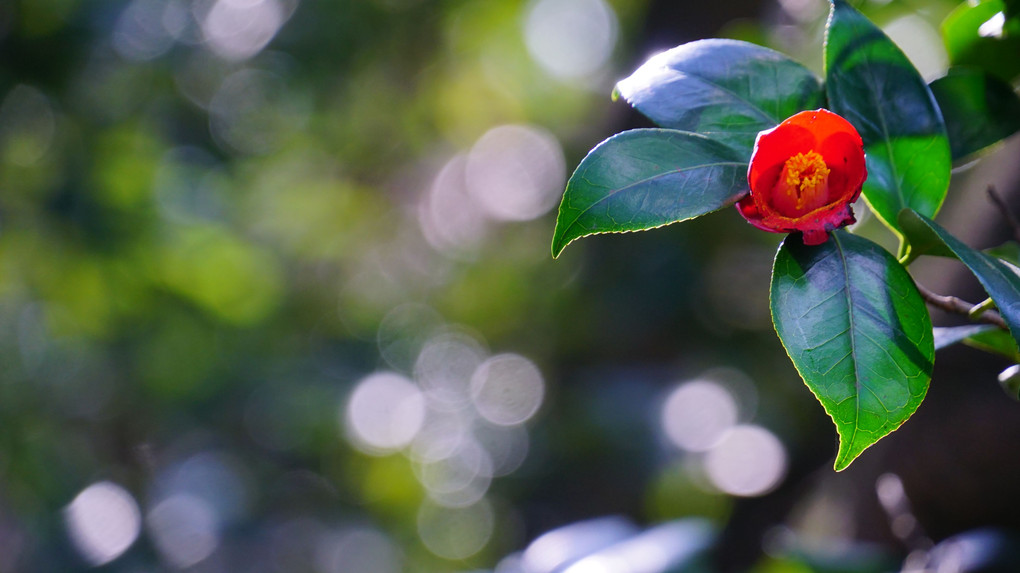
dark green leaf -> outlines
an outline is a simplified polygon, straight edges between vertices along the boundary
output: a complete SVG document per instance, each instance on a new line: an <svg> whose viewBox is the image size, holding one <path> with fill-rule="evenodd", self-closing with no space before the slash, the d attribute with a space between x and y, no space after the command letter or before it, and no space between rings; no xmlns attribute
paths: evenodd
<svg viewBox="0 0 1020 573"><path fill-rule="evenodd" d="M834 0L826 34L825 53L827 92L831 110L845 117L860 133L865 145L868 173L863 192L868 204L881 220L898 233L896 215L907 206L932 217L939 210L948 188L951 165L950 147L940 112L927 85L900 49L878 28L843 0Z"/></svg>
<svg viewBox="0 0 1020 573"><path fill-rule="evenodd" d="M560 206L552 246L554 258L573 240L590 234L645 230L693 218L732 204L747 192L746 174L747 162L733 149L701 135L681 131L658 129L641 129L620 133L602 142L584 158L569 180Z"/></svg>
<svg viewBox="0 0 1020 573"><path fill-rule="evenodd" d="M906 421L919 406L928 389L934 357L933 334L927 309L908 273L887 251L866 239L841 231L831 234L831 240L815 247L804 246L797 234L786 238L776 257L771 290L772 317L780 338L804 381L834 421L840 441L834 469L844 470L860 453Z"/></svg>
<svg viewBox="0 0 1020 573"><path fill-rule="evenodd" d="M1001 0L986 0L976 4L968 2L961 3L942 23L942 36L952 65L965 65L983 69L1007 82L1011 82L1020 72L1020 20L1020 15L1016 11L1014 2L1013 11Z"/></svg>
<svg viewBox="0 0 1020 573"><path fill-rule="evenodd" d="M932 82L930 87L942 111L949 137L953 159L958 159L980 150L1005 138L1020 130L1020 99L1009 84L980 70L963 68L952 68L947 75Z"/></svg>
<svg viewBox="0 0 1020 573"><path fill-rule="evenodd" d="M899 221L910 244L909 257L926 254L949 256L959 259L977 278L995 304L1015 339L1020 331L1020 276L1010 267L998 259L969 247L932 220L906 208L899 216Z"/></svg>
<svg viewBox="0 0 1020 573"><path fill-rule="evenodd" d="M778 52L745 42L721 39L711 39L691 42L655 56L618 84L614 92L659 126L705 134L740 150L745 160L749 160L757 132L770 128L799 111L818 108L824 106L824 94L820 81L811 71Z"/></svg>

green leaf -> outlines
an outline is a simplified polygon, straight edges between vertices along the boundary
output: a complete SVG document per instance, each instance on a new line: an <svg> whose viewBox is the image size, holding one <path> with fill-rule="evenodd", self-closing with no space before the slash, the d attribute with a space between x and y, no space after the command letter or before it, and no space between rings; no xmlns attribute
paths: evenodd
<svg viewBox="0 0 1020 573"><path fill-rule="evenodd" d="M927 309L908 273L887 251L866 239L841 231L831 234L831 240L814 247L805 246L797 235L788 236L780 248L775 261L771 291L771 310L777 332L797 370L835 424L840 441L834 469L842 471L867 448L899 427L915 412L928 390L934 357L933 333Z"/></svg>
<svg viewBox="0 0 1020 573"><path fill-rule="evenodd" d="M927 254L943 256L951 256L958 259L974 274L996 306L1006 323L1015 340L1020 332L1020 275L1005 263L994 257L969 247L932 220L906 208L899 216L900 223L910 244L909 258Z"/></svg>
<svg viewBox="0 0 1020 573"><path fill-rule="evenodd" d="M983 351L1000 355L1014 361L1020 361L1020 348L1010 334L993 325L987 324L974 324L952 327L934 327L935 350L939 350L961 342L966 345Z"/></svg>
<svg viewBox="0 0 1020 573"><path fill-rule="evenodd" d="M967 345L988 352L1001 355L1015 362L1020 362L1020 348L1009 333L994 327L992 327L984 331L975 334L968 337L962 342Z"/></svg>
<svg viewBox="0 0 1020 573"><path fill-rule="evenodd" d="M940 28L951 64L976 67L985 70L1007 82L1012 82L1020 73L1020 29L1020 22L1014 2L1013 10L1001 0L987 0L975 4L963 2L947 16Z"/></svg>
<svg viewBox="0 0 1020 573"><path fill-rule="evenodd" d="M747 193L747 162L732 148L697 134L666 129L640 129L620 133L602 142L583 159L569 180L559 210L552 245L553 256L557 257L566 245L578 238L592 234L645 230L693 218L732 204Z"/></svg>
<svg viewBox="0 0 1020 573"><path fill-rule="evenodd" d="M826 86L830 109L846 118L859 131L865 145L868 173L863 189L864 196L872 210L891 229L900 234L896 217L900 210L908 207L930 216L937 214L947 192L951 167L950 147L942 117L928 86L900 49L877 27L843 0L833 0L825 44Z"/></svg>
<svg viewBox="0 0 1020 573"><path fill-rule="evenodd" d="M953 159L959 159L995 143L1020 130L1020 99L1009 84L980 70L964 68L951 68L947 75L932 82L930 87L943 114L949 137Z"/></svg>
<svg viewBox="0 0 1020 573"><path fill-rule="evenodd" d="M1008 241L1000 245L985 250L984 252L1009 263L1016 267L1020 267L1020 243L1013 241Z"/></svg>
<svg viewBox="0 0 1020 573"><path fill-rule="evenodd" d="M740 150L745 160L749 160L757 133L774 126L795 113L808 109L815 109L824 106L824 93L819 79L811 71L778 52L745 42L722 39L709 39L688 43L652 57L629 77L619 82L614 92L659 126L704 134Z"/></svg>
<svg viewBox="0 0 1020 573"><path fill-rule="evenodd" d="M934 343L934 347L936 351L956 344L962 342L969 337L992 330L998 330L994 325L984 324L969 325L950 327L933 327Z"/></svg>

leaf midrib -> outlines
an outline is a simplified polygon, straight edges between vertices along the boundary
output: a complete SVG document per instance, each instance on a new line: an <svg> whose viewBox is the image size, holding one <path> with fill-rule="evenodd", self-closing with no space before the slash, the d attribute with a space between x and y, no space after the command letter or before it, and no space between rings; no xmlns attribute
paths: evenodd
<svg viewBox="0 0 1020 573"><path fill-rule="evenodd" d="M849 326L850 351L852 358L854 381L857 393L855 399L855 415L852 434L847 443L847 450L844 454L844 458L851 454L859 427L861 401L860 397L861 393L860 371L858 365L858 358L856 348L856 322L846 254L838 233L832 233L831 236L837 248L843 270L844 284L843 289L845 293ZM841 460L837 458L837 467Z"/></svg>

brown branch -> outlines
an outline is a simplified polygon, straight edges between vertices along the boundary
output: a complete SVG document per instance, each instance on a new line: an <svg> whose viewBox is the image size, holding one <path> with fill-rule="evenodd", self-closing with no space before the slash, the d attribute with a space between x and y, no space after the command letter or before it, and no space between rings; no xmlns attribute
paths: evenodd
<svg viewBox="0 0 1020 573"><path fill-rule="evenodd" d="M987 192L990 198L996 205L1002 213L1006 220L1013 234L1014 240L1020 243L1020 222L1009 207L1004 199L997 191L993 185L988 185Z"/></svg>
<svg viewBox="0 0 1020 573"><path fill-rule="evenodd" d="M940 295L929 290L922 285L917 284L918 290L925 301L934 307L938 308L949 313L960 314L969 318L974 321L988 323L1005 330L1009 329L999 313L992 311L986 311L974 316L971 311L978 306L953 296Z"/></svg>

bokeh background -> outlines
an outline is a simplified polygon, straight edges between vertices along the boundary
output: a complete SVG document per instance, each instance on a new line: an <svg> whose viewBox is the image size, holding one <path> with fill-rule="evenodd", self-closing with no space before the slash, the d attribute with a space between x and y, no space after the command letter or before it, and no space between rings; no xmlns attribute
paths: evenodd
<svg viewBox="0 0 1020 573"><path fill-rule="evenodd" d="M913 419L839 475L831 471L836 432L793 369L773 331L768 314L768 277L779 236L759 232L728 211L652 232L585 238L554 261L549 254L554 215L567 176L586 151L613 132L649 124L609 96L614 83L655 52L704 37L734 37L778 48L820 73L826 3L818 0L1 0L0 5L0 571L154 571L367 573L473 571L524 572L623 573L679 571L964 571L982 555L1006 555L1020 505L1020 406L999 389L995 375L1010 363L963 347L940 352L930 396ZM1017 138L957 171L943 223L977 247L1006 237L1002 217L981 194L990 182L1010 198L1018 191ZM956 1L890 0L860 5L902 46L929 80L948 66L937 28ZM916 273L929 287L978 300L977 288L952 266L921 262ZM861 231L889 244L890 238L860 209Z"/></svg>

